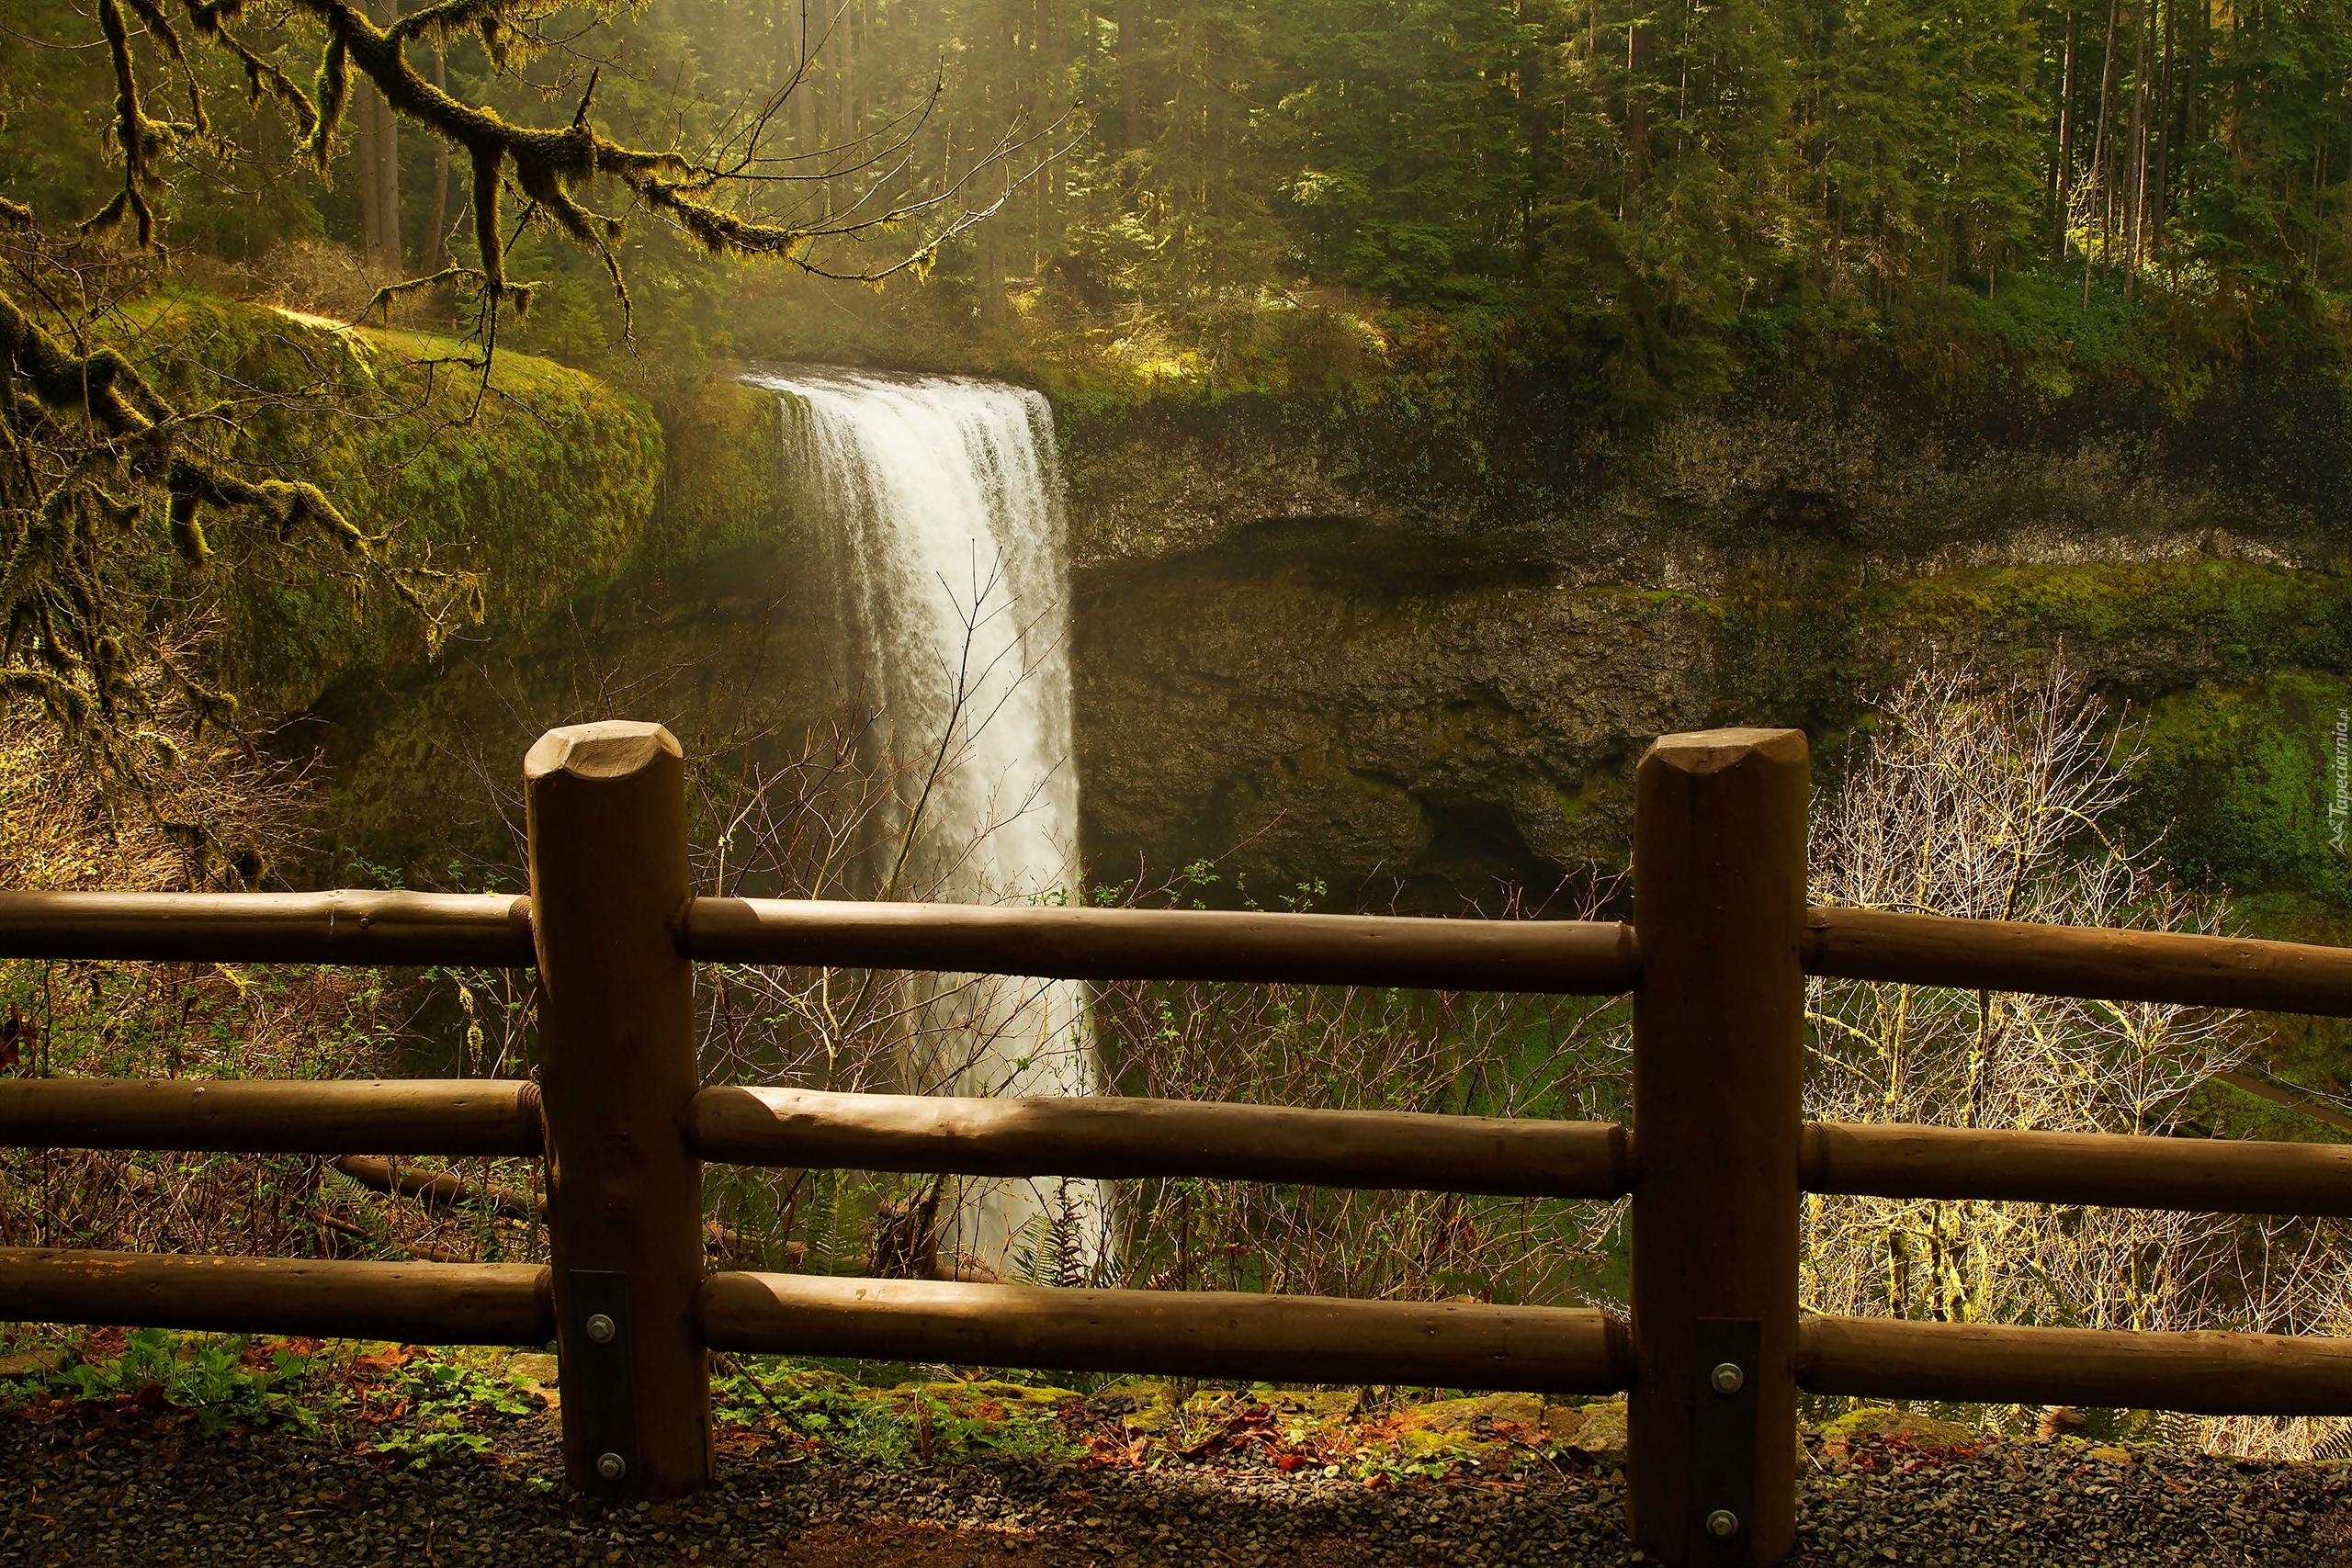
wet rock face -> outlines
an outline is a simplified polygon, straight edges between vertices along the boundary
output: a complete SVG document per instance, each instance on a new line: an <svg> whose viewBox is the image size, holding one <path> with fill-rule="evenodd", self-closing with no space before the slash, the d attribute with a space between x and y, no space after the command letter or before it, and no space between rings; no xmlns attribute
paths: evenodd
<svg viewBox="0 0 2352 1568"><path fill-rule="evenodd" d="M1581 582L1535 558L1470 560L1361 525L1332 524L1264 531L1168 561L1082 571L1077 589L1074 659L1085 854L1100 878L1129 877L1138 863L1164 872L1203 858L1220 860L1211 900L1274 902L1305 882L1327 885L1319 908L1400 906L1455 912L1467 898L1493 908L1510 885L1548 893L1568 871L1623 861L1630 818L1631 771L1653 735L1705 723L1713 682L1708 618L1682 597Z"/></svg>
<svg viewBox="0 0 2352 1568"><path fill-rule="evenodd" d="M1427 431L1404 468L1356 462L1378 444L1351 424L1347 454L1268 407L1238 406L1210 424L1135 417L1108 430L1062 416L1072 559L1076 755L1082 857L1096 883L1154 882L1206 859L1219 879L1185 897L1275 907L1303 883L1324 885L1313 906L1453 913L1623 864L1634 764L1655 735L1719 724L1797 725L1809 733L1824 790L1869 702L1924 662L1965 662L1994 677L2044 671L2060 651L2148 744L2132 841L2154 841L2204 886L2316 891L2352 908L2352 863L2330 846L2324 818L2335 710L2352 704L2352 591L2339 486L2282 504L2234 468L2171 461L2111 432L2012 444L1949 441L1895 417L1689 416L1607 476L1552 451L1546 479L1480 480L1464 468L1477 444ZM540 728L615 711L664 720L696 756L755 725L787 750L848 680L822 530L729 485L663 566L424 664L356 671L286 731L297 755L319 749L331 774L317 876L334 881L353 855L430 879L459 851L496 864L518 852L492 796Z"/></svg>
<svg viewBox="0 0 2352 1568"><path fill-rule="evenodd" d="M2132 841L2165 840L2181 871L2201 886L2352 897L2343 860L2316 828L2335 709L2352 702L2352 586L2339 538L2285 511L2256 533L2244 494L2166 484L2096 453L1902 457L1753 422L1732 433L1681 432L1656 472L1628 480L1578 513L1468 526L1358 506L1342 516L1280 517L1286 492L1267 491L1258 520L1239 523L1175 508L1159 535L1125 535L1087 513L1088 487L1074 483L1076 739L1083 854L1098 882L1159 877L1203 858L1219 863L1206 902L1274 904L1303 883L1326 885L1316 907L1495 911L1512 886L1537 897L1624 863L1633 768L1655 735L1727 723L1804 728L1826 790L1871 705L1926 665L1962 666L1994 681L2041 677L2062 658L2144 747ZM1250 467L1220 479L1227 502Z"/></svg>

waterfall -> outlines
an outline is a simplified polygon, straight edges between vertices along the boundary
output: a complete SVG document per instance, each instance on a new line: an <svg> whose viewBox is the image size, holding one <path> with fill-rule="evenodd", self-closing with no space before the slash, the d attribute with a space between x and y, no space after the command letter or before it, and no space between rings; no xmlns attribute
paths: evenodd
<svg viewBox="0 0 2352 1568"><path fill-rule="evenodd" d="M880 872L873 894L975 902L1056 901L1077 895L1078 794L1073 764L1066 524L1049 405L1035 391L967 378L903 377L796 367L749 379L785 395L785 435L833 536L842 606L858 662L854 676L876 705L902 769L898 829L919 813L901 875ZM1009 1096L1091 1094L1100 1086L1083 987L1079 982L946 976L932 982L910 1040L909 1079L935 1092ZM1082 1266L1099 1256L1104 1207L1096 1184L970 1183L943 1213L942 1258L1004 1273L1027 1254L1036 1274L1050 1213L1076 1222L1062 1231Z"/></svg>

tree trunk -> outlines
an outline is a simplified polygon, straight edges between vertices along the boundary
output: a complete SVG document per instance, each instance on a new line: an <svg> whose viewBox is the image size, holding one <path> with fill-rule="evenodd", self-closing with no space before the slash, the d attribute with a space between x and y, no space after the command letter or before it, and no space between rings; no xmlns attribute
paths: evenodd
<svg viewBox="0 0 2352 1568"><path fill-rule="evenodd" d="M1690 33L1693 0L1684 0L1682 28L1678 51L1679 83L1676 124L1675 150L1678 157L1688 149L1687 134L1690 88Z"/></svg>
<svg viewBox="0 0 2352 1568"><path fill-rule="evenodd" d="M1141 145L1145 139L1142 94L1142 56L1144 49L1145 0L1117 0L1117 29L1124 146L1131 149Z"/></svg>
<svg viewBox="0 0 2352 1568"><path fill-rule="evenodd" d="M372 86L363 79L354 84L351 104L356 193L360 209L362 255L371 265L381 252L382 216L378 172L379 155L378 111L381 101Z"/></svg>
<svg viewBox="0 0 2352 1568"><path fill-rule="evenodd" d="M835 148L850 147L856 141L861 116L857 96L862 6L854 4L842 11L842 33L834 50L829 105L831 118L831 141ZM857 195L852 179L847 176L831 181L831 210L841 210L854 203Z"/></svg>
<svg viewBox="0 0 2352 1568"><path fill-rule="evenodd" d="M862 134L864 104L861 68L866 50L868 26L871 20L867 0L857 0L849 13L852 25L843 61L843 81L844 118L842 140L843 145L854 144Z"/></svg>
<svg viewBox="0 0 2352 1568"><path fill-rule="evenodd" d="M1057 32L1053 25L1053 0L1032 0L1034 23L1027 56L1030 68L1030 90L1028 96L1028 123L1032 134L1041 134L1053 118L1050 93L1055 79ZM1044 276L1046 255L1049 247L1056 188L1062 168L1057 160L1040 172L1035 182L1035 220L1030 274L1033 288Z"/></svg>
<svg viewBox="0 0 2352 1568"><path fill-rule="evenodd" d="M1525 43L1519 52L1518 83L1524 141L1528 158L1528 205L1530 216L1542 198L1548 150L1548 118L1544 104L1544 43L1540 36ZM1527 0L1519 0L1519 15L1523 25L1529 22Z"/></svg>
<svg viewBox="0 0 2352 1568"><path fill-rule="evenodd" d="M2112 96L2115 79L2115 44L2119 23L2121 0L2110 0L2103 57L2098 115L2090 172L2100 199L2100 256L2104 258L2111 232L2112 201L2109 174ZM2087 309L2091 285L2092 252L2086 239L2085 253L2084 308Z"/></svg>
<svg viewBox="0 0 2352 1568"><path fill-rule="evenodd" d="M2175 96L2174 60L2176 4L2165 5L2158 96L2161 107L2154 118L2154 165L2148 202L2148 231L2152 249L2161 249L2166 211Z"/></svg>
<svg viewBox="0 0 2352 1568"><path fill-rule="evenodd" d="M2147 65L2149 35L2153 25L2153 12L2144 0L2134 24L2134 75L2125 174L2125 288L2127 297L2133 295L2141 248L2146 164L2147 113Z"/></svg>
<svg viewBox="0 0 2352 1568"><path fill-rule="evenodd" d="M447 263L447 234L448 221L447 200L450 168L448 147L446 141L436 138L435 141L435 186L431 218L424 270L428 274L439 271ZM434 51L431 79L436 88L447 91L445 51L437 47Z"/></svg>
<svg viewBox="0 0 2352 1568"><path fill-rule="evenodd" d="M1646 135L1645 99L1642 77L1649 62L1648 40L1644 24L1638 18L1628 24L1627 56L1627 79L1624 113L1625 156L1625 194L1622 217L1630 220L1638 211L1640 189L1646 173Z"/></svg>
<svg viewBox="0 0 2352 1568"><path fill-rule="evenodd" d="M2070 5L2066 12L2059 110L2057 157L2052 164L2051 180L2051 204L2055 240L2054 254L2063 257L2069 220L2074 176L2074 153L2076 42L2079 24L2079 7Z"/></svg>
<svg viewBox="0 0 2352 1568"><path fill-rule="evenodd" d="M1003 230L1009 204L1001 204L997 212L979 224L978 251L980 314L985 326L1001 325L1007 313ZM1006 76L1012 52L1011 24L1005 20L995 27L994 69L990 71L983 99L988 126L1000 135L1006 111L1016 99L1012 85ZM985 175L993 200L1006 194L1009 173L1005 160L999 159Z"/></svg>
<svg viewBox="0 0 2352 1568"><path fill-rule="evenodd" d="M777 33L774 71L779 88L790 83L794 152L804 157L817 151L819 143L815 70L807 56L810 45L807 0L777 0ZM796 164L795 174L813 173L813 164Z"/></svg>
<svg viewBox="0 0 2352 1568"><path fill-rule="evenodd" d="M2313 220L2310 227L2311 253L2309 266L2309 287L2316 290L2319 283L2320 254L2322 237L2317 219L2325 184L2327 142L2323 135L2314 149L2312 197Z"/></svg>
<svg viewBox="0 0 2352 1568"><path fill-rule="evenodd" d="M2190 148L2204 141L2204 100L2197 91L2204 83L2204 62L2206 59L2206 44L2211 39L2211 18L2200 7L2189 13L2189 62L2188 89L2180 105L2180 146ZM2188 169L2183 169L2183 195L2188 195Z"/></svg>
<svg viewBox="0 0 2352 1568"><path fill-rule="evenodd" d="M371 85L364 90L375 105L375 140L374 177L378 220L370 259L380 268L397 272L403 268L404 254L401 231L397 115ZM368 9L379 26L389 26L399 19L399 0L372 0Z"/></svg>
<svg viewBox="0 0 2352 1568"><path fill-rule="evenodd" d="M1003 235L1002 210L979 224L980 313L984 325L1000 326L1006 318L1007 295ZM989 178L1001 188L1003 174L1001 163Z"/></svg>

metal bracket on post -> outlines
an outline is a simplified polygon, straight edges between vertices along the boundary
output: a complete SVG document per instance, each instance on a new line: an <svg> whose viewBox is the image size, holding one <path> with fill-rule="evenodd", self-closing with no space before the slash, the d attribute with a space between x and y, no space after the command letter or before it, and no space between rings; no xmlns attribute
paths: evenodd
<svg viewBox="0 0 2352 1568"><path fill-rule="evenodd" d="M1696 1568L1749 1568L1756 1490L1761 1324L1757 1320L1701 1318L1694 1321L1693 1360L1696 1369L1689 1495L1690 1528L1689 1561Z"/></svg>
<svg viewBox="0 0 2352 1568"><path fill-rule="evenodd" d="M571 1269L566 1271L571 1312L576 1320L565 1342L578 1348L572 1362L560 1368L559 1387L566 1420L580 1436L585 1453L592 1455L598 1489L608 1498L637 1493L639 1463L628 1327L628 1276L619 1272Z"/></svg>

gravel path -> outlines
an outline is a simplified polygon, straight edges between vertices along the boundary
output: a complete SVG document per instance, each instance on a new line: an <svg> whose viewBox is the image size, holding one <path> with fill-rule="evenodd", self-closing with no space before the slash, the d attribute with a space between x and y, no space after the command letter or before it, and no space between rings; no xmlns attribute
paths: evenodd
<svg viewBox="0 0 2352 1568"><path fill-rule="evenodd" d="M1613 1465L1523 1472L1513 1480L1380 1484L1243 1465L1172 1464L1150 1471L971 1461L899 1471L794 1462L768 1452L722 1459L721 1484L689 1506L608 1510L566 1499L546 1420L523 1418L496 1428L492 1450L412 1471L321 1439L277 1432L203 1436L189 1423L130 1413L95 1422L0 1417L0 1564L113 1565L752 1563L800 1568L1180 1564L1343 1568L1378 1564L1618 1564L1635 1562L1622 1536L1623 1484ZM1802 1506L1801 1564L2250 1564L2352 1568L2352 1480L2341 1467L2269 1465L2060 1444L2000 1444L1947 1456L1866 1438L1835 1459L1817 1454Z"/></svg>

